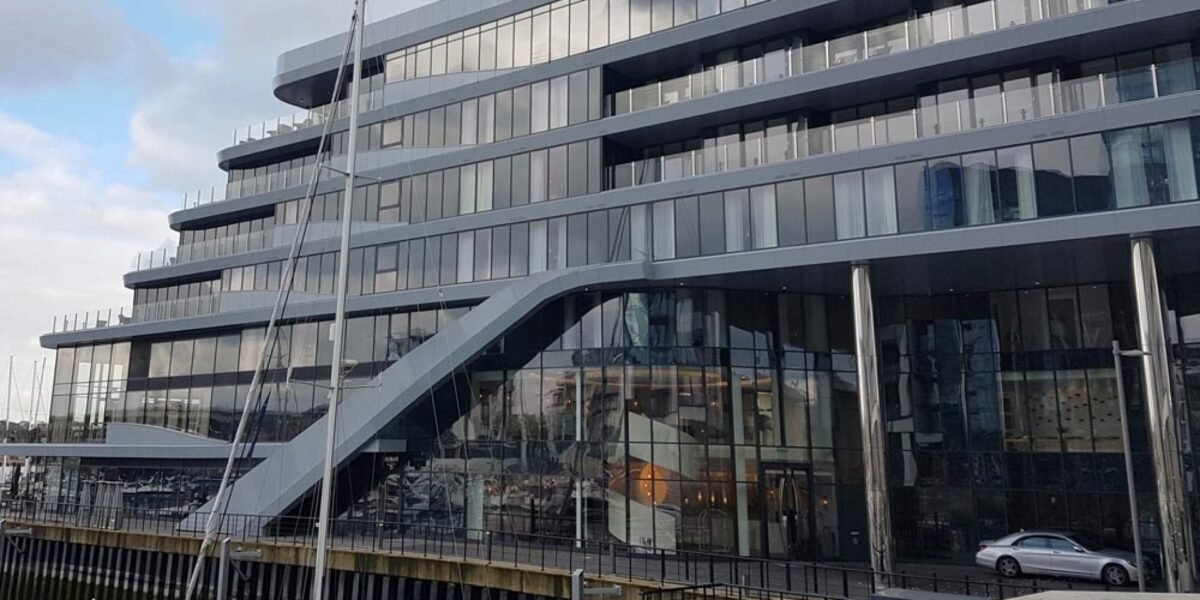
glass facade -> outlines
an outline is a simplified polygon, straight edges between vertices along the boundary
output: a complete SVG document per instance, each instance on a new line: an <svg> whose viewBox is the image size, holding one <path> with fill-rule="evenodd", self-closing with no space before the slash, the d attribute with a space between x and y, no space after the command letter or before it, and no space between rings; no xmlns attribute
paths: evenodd
<svg viewBox="0 0 1200 600"><path fill-rule="evenodd" d="M469 367L470 403L456 420L400 422L410 447L399 478L379 461L380 484L355 507L357 517L405 523L447 523L515 533L575 535L575 488L581 489L586 539L617 540L660 550L693 550L799 559L864 559L867 555L861 436L849 298L841 296L684 288L575 294L544 309ZM961 294L880 297L877 304L892 516L901 558L970 560L979 542L1022 528L1071 528L1115 546L1129 546L1130 529L1110 342L1135 345L1129 287L1122 282ZM1137 484L1149 544L1156 544L1153 480L1141 399L1131 402ZM1138 398L1135 369L1126 378L1130 398ZM433 495L463 490L432 503Z"/></svg>
<svg viewBox="0 0 1200 600"><path fill-rule="evenodd" d="M208 335L62 348L58 350L51 407L50 442L103 442L106 423L123 422L158 426L224 440L231 440L245 403L253 373L266 342L264 326ZM256 399L252 436L259 442L289 440L323 414L328 404L323 383L328 381L332 350L330 319L282 324L269 348L263 389ZM360 362L348 377L348 386L361 385L468 311L466 307L408 311L347 319L347 357Z"/></svg>
<svg viewBox="0 0 1200 600"><path fill-rule="evenodd" d="M848 34L837 33L836 37L816 35L809 29L745 46L711 52L683 73L660 74L654 81L619 90L609 97L611 114L621 114L653 108L849 64L953 40L1114 4L1119 0L1078 0L1069 2L1016 0L986 0L969 4L944 6L942 2L913 2L918 15L911 17L906 14L885 20L885 24ZM935 9L923 13L931 4Z"/></svg>
<svg viewBox="0 0 1200 600"><path fill-rule="evenodd" d="M667 29L765 1L761 0L559 0L530 10L396 51L386 56L386 78L391 82L457 73L498 70L525 67L563 58Z"/></svg>
<svg viewBox="0 0 1200 600"><path fill-rule="evenodd" d="M612 189L680 179L839 152L851 151L1099 108L1198 90L1200 66L1193 58L1191 42L1074 64L1049 66L1035 64L922 85L930 91L861 105L822 110L807 109L798 113L723 125L702 131L699 136L641 147L629 147L610 143L605 185Z"/></svg>

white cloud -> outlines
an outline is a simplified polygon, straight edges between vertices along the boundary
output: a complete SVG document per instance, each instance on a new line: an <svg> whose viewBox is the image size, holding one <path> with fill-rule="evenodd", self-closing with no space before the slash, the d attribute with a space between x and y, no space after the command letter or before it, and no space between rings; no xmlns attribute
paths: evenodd
<svg viewBox="0 0 1200 600"><path fill-rule="evenodd" d="M162 55L153 39L128 24L120 11L108 2L69 0L39 0L6 2L0 22L0 90L8 87L23 91L71 82L78 79L102 77L110 81L116 78L132 78L141 83L153 82L152 78L142 77L152 73Z"/></svg>
<svg viewBox="0 0 1200 600"><path fill-rule="evenodd" d="M0 113L0 156L18 160L22 166L0 177L0 316L0 355L16 355L18 362L18 384L26 397L31 375L30 361L45 355L38 342L38 336L49 331L56 316L129 304L133 294L120 283L131 257L142 249L154 247L170 236L161 199L152 193L108 182L89 173L87 152ZM27 399L13 409L18 415L31 409ZM29 151L31 141L39 148Z"/></svg>
<svg viewBox="0 0 1200 600"><path fill-rule="evenodd" d="M299 109L274 99L272 85L277 57L285 51L347 30L353 3L348 0L337 2L325 0L179 0L182 6L204 21L215 23L222 31L218 41L187 60L174 60L167 83L158 92L143 99L132 118L130 165L147 170L155 184L187 191L223 183L223 175L215 167L215 154L232 143L234 129L289 114ZM368 3L368 23L427 3L431 0L373 0Z"/></svg>
<svg viewBox="0 0 1200 600"><path fill-rule="evenodd" d="M36 339L49 330L53 316L128 304L133 294L120 283L132 257L140 251L158 246L171 237L166 218L178 194L225 181L215 162L215 152L231 143L233 128L296 111L273 97L271 83L279 53L344 31L349 22L351 0L173 0L197 19L220 30L218 41L182 56L169 56L160 41L130 25L114 4L99 0L39 0L6 3L0 23L0 101L6 88L25 92L101 80L117 88L133 90L137 97L129 118L128 166L148 182L142 188L116 185L96 167L94 151L0 113L0 159L19 165L0 177L0 356L17 355L20 388L27 391L31 360L44 355ZM368 23L426 3L430 0L371 0L368 4ZM28 411L26 400L15 410Z"/></svg>

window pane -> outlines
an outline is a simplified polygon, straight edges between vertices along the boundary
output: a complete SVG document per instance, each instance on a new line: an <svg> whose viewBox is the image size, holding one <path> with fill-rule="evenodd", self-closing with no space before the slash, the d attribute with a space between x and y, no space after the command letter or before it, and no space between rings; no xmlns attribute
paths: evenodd
<svg viewBox="0 0 1200 600"><path fill-rule="evenodd" d="M543 202L547 200L549 192L548 186L549 168L547 150L541 150L530 153L530 160L529 201L532 203Z"/></svg>
<svg viewBox="0 0 1200 600"><path fill-rule="evenodd" d="M575 214L567 217L567 267L573 267L587 264L587 214Z"/></svg>
<svg viewBox="0 0 1200 600"><path fill-rule="evenodd" d="M958 157L944 157L930 160L926 172L926 201L927 221L933 229L943 229L956 227L964 224L962 193L962 176Z"/></svg>
<svg viewBox="0 0 1200 600"><path fill-rule="evenodd" d="M661 201L653 204L653 222L651 230L653 234L653 256L654 260L670 259L675 257L675 232L674 201Z"/></svg>
<svg viewBox="0 0 1200 600"><path fill-rule="evenodd" d="M1106 210L1115 207L1112 189L1113 172L1104 138L1112 139L1122 145L1118 140L1119 134L1116 138L1106 135L1094 134L1075 137L1070 140L1071 156L1075 175L1074 179L1075 193L1080 211ZM1124 169L1125 174L1131 173L1130 169ZM1136 130L1146 131L1138 127ZM1117 134L1122 132L1109 132Z"/></svg>
<svg viewBox="0 0 1200 600"><path fill-rule="evenodd" d="M864 174L867 226L867 234L872 236L897 233L896 195L895 182L892 166L866 170Z"/></svg>
<svg viewBox="0 0 1200 600"><path fill-rule="evenodd" d="M568 196L568 183L567 146L560 146L549 149L548 168L549 181L548 190L548 200L555 200Z"/></svg>
<svg viewBox="0 0 1200 600"><path fill-rule="evenodd" d="M491 268L492 258L491 254L492 250L492 231L488 229L474 231L475 238L474 245L474 280L479 281L488 280L492 278Z"/></svg>
<svg viewBox="0 0 1200 600"><path fill-rule="evenodd" d="M492 279L499 279L509 277L510 267L509 227L505 226L492 228Z"/></svg>
<svg viewBox="0 0 1200 600"><path fill-rule="evenodd" d="M702 255L713 255L725 252L724 219L724 198L721 193L703 195L699 197L699 206L701 241L700 251Z"/></svg>
<svg viewBox="0 0 1200 600"><path fill-rule="evenodd" d="M834 221L833 182L830 176L805 179L805 209L808 243L817 243L836 240L836 233Z"/></svg>
<svg viewBox="0 0 1200 600"><path fill-rule="evenodd" d="M676 248L675 257L680 258L693 257L699 255L701 237L699 222L700 218L697 197L691 196L675 200L675 231Z"/></svg>
<svg viewBox="0 0 1200 600"><path fill-rule="evenodd" d="M476 200L475 196L477 187L476 180L476 165L465 165L459 169L459 203L458 212L460 215L473 214L476 210Z"/></svg>
<svg viewBox="0 0 1200 600"><path fill-rule="evenodd" d="M1036 190L1032 154L1030 146L1019 146L1010 148L1004 148L997 151L998 177L998 184L1000 200L1000 212L1002 220L1007 221L1030 219L1037 216Z"/></svg>
<svg viewBox="0 0 1200 600"><path fill-rule="evenodd" d="M458 235L458 249L457 282L470 282L474 280L474 252L475 232L463 232Z"/></svg>
<svg viewBox="0 0 1200 600"><path fill-rule="evenodd" d="M726 252L736 252L750 249L752 245L751 232L751 222L749 210L749 192L743 189L724 192L725 216L725 240Z"/></svg>
<svg viewBox="0 0 1200 600"><path fill-rule="evenodd" d="M805 221L804 198L804 183L801 179L777 184L777 199L779 234L779 242L785 246L800 245L807 242Z"/></svg>
<svg viewBox="0 0 1200 600"><path fill-rule="evenodd" d="M1073 213L1075 208L1073 193L1069 148L1066 140L1057 140L1033 145L1034 164L1036 169L1035 176L1037 195L1038 216L1042 217Z"/></svg>
<svg viewBox="0 0 1200 600"><path fill-rule="evenodd" d="M778 235L776 219L776 205L775 186L769 185L750 189L753 242L753 247L757 249L776 247L778 243Z"/></svg>
<svg viewBox="0 0 1200 600"><path fill-rule="evenodd" d="M865 210L862 185L862 172L851 172L834 175L836 214L835 220L838 239L847 239L865 236Z"/></svg>
<svg viewBox="0 0 1200 600"><path fill-rule="evenodd" d="M994 223L997 219L998 207L997 182L997 171L995 154L991 151L962 156L963 188L966 224L971 225Z"/></svg>
<svg viewBox="0 0 1200 600"><path fill-rule="evenodd" d="M567 197L576 197L588 194L588 162L587 141L570 144L567 149L568 187Z"/></svg>
<svg viewBox="0 0 1200 600"><path fill-rule="evenodd" d="M511 257L510 264L512 277L518 277L527 275L529 271L529 223L519 223L511 226Z"/></svg>

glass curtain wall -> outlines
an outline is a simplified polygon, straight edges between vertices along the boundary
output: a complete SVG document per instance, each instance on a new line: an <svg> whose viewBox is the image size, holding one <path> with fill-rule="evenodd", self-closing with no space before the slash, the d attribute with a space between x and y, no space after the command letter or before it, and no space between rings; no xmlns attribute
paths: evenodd
<svg viewBox="0 0 1200 600"><path fill-rule="evenodd" d="M266 343L264 327L217 334L58 349L50 422L50 442L104 442L105 424L115 422L147 424L224 440L232 439L246 399L252 375ZM328 380L332 350L329 334L331 319L289 323L278 328L276 344L270 345L262 392L254 400L256 407L252 436L259 441L287 441L325 413L327 397L319 383ZM347 322L347 356L360 362L348 378L353 384L363 384L467 311L465 307L351 317Z"/></svg>

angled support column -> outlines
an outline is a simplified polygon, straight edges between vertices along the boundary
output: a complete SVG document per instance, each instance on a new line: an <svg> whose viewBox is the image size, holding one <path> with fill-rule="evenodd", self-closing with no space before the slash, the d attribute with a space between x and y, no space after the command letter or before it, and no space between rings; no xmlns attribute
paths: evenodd
<svg viewBox="0 0 1200 600"><path fill-rule="evenodd" d="M1131 242L1131 248L1135 306L1137 311L1139 342L1142 353L1142 368L1151 446L1154 465L1158 508L1160 515L1164 570L1163 577L1170 592L1181 593L1195 591L1195 566L1182 460L1183 445L1180 437L1178 409L1172 397L1171 375L1153 243L1150 237L1135 237Z"/></svg>
<svg viewBox="0 0 1200 600"><path fill-rule="evenodd" d="M868 514L871 569L876 572L876 586L887 585L887 575L895 571L895 561L886 472L886 435L879 379L872 290L869 265L860 263L851 266L853 308L856 339L856 359L862 435L866 501Z"/></svg>

